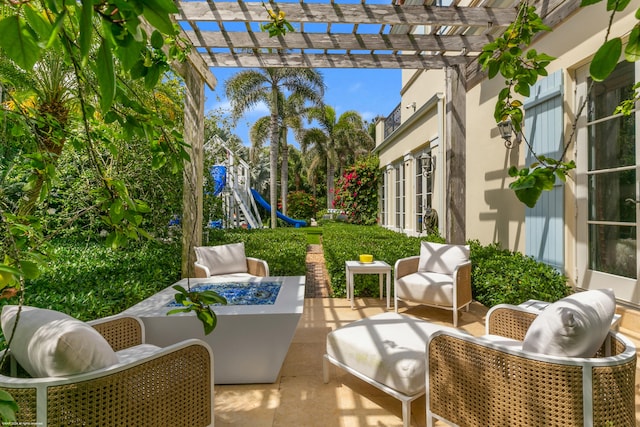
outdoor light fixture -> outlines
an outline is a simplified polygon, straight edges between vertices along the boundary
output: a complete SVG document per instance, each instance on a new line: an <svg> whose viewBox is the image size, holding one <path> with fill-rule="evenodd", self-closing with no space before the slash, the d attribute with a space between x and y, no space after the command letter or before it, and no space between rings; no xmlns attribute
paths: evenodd
<svg viewBox="0 0 640 427"><path fill-rule="evenodd" d="M420 158L422 162L422 174L424 177L428 177L432 172L434 163L434 159L429 153L425 152L420 157Z"/></svg>
<svg viewBox="0 0 640 427"><path fill-rule="evenodd" d="M501 136L504 140L505 147L509 149L513 148L515 142L511 141L513 128L512 127L512 122L510 118L506 118L508 119L502 121L497 124Z"/></svg>

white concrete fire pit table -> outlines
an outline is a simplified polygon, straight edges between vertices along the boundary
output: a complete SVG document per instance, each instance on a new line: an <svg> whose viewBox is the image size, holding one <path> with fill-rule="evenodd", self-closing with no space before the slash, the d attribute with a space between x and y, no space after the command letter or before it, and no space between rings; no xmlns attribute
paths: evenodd
<svg viewBox="0 0 640 427"><path fill-rule="evenodd" d="M145 325L146 342L154 345L165 346L190 338L198 338L204 340L212 347L214 356L214 379L216 384L273 383L277 380L278 375L303 311L305 276L288 276L286 277L263 277L236 279L223 278L189 279L190 288L212 284L227 284L234 281L241 286L252 284L259 288L261 284L273 287L280 285L276 300L270 304L213 306L218 318L217 328L210 334L205 336L202 324L193 313L180 313L169 316L165 313L176 307L169 305L174 302L175 289L169 287L126 310L124 313L140 317ZM187 289L187 278L175 283Z"/></svg>

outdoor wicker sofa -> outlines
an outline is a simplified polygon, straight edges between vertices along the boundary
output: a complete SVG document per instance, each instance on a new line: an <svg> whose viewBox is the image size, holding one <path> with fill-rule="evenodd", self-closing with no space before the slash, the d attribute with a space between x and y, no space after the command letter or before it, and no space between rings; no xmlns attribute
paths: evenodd
<svg viewBox="0 0 640 427"><path fill-rule="evenodd" d="M84 373L63 376L30 378L10 354L0 377L0 388L9 392L18 403L17 423L22 425L63 426L143 426L147 427L170 426L212 426L214 422L213 413L213 356L210 347L198 339L189 339L174 345L161 348L145 344L144 324L136 317L119 315L94 321L88 323L103 336L118 356L118 362L114 365Z"/></svg>

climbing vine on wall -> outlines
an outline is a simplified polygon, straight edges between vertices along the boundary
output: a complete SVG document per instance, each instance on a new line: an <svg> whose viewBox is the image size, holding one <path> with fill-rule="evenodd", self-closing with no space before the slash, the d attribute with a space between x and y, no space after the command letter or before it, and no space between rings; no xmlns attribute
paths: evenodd
<svg viewBox="0 0 640 427"><path fill-rule="evenodd" d="M539 77L548 75L547 67L555 58L530 48L533 38L539 33L551 30L537 13L535 8L525 1L520 6L516 19L507 29L502 36L484 46L483 50L478 59L481 66L487 72L490 79L500 74L505 80L505 86L499 93L494 112L494 117L497 123L509 120L514 130L521 134L524 115L522 100L517 97L529 97L531 88ZM509 175L516 179L509 185L519 200L529 207L534 207L543 191L552 190L556 178L565 182L570 171L575 168L575 161L565 161L567 151L574 138L577 124L574 120L570 137L566 139L565 146L560 158L556 159L537 154L529 142L521 135L536 160L530 165L520 168L513 166L509 169ZM595 54L590 67L590 75L593 81L602 81L608 77L615 68L622 53L624 43L620 37L610 38L610 33L616 13L621 12L630 4L630 0L606 0L607 8L610 18L604 42ZM625 59L631 63L640 59L640 23L636 23L624 48ZM640 98L639 92L640 84L635 84L633 96L618 107L615 113L630 114ZM582 0L581 8L598 3L604 0ZM586 100L579 108L575 117L579 117L586 104ZM640 20L640 8L635 13L636 19Z"/></svg>

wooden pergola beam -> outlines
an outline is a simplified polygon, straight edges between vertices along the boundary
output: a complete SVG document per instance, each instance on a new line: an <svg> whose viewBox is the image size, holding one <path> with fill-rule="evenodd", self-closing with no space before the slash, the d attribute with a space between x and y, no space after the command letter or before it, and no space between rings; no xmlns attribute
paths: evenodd
<svg viewBox="0 0 640 427"><path fill-rule="evenodd" d="M288 22L313 23L390 24L456 26L507 26L516 19L516 8L454 7L430 6L409 6L358 4L321 4L301 3L266 3L270 9L285 11ZM180 19L190 21L247 22L266 22L268 17L261 3L231 2L179 2Z"/></svg>
<svg viewBox="0 0 640 427"><path fill-rule="evenodd" d="M366 50L373 51L378 50L401 51L429 51L480 52L484 45L492 41L492 37L485 35L475 35L471 36L457 35L445 35L383 34L348 34L290 33L283 37L271 37L266 33L262 32L256 33L236 32L202 31L199 34L193 31L185 31L195 47L253 49L303 49Z"/></svg>
<svg viewBox="0 0 640 427"><path fill-rule="evenodd" d="M240 54L224 53L213 53L207 56L203 56L208 66L215 67L261 68L270 67L313 68L357 68L440 69L444 67L455 65L465 65L474 58L462 56L423 55L365 54L327 54L263 53L259 54L245 53Z"/></svg>

